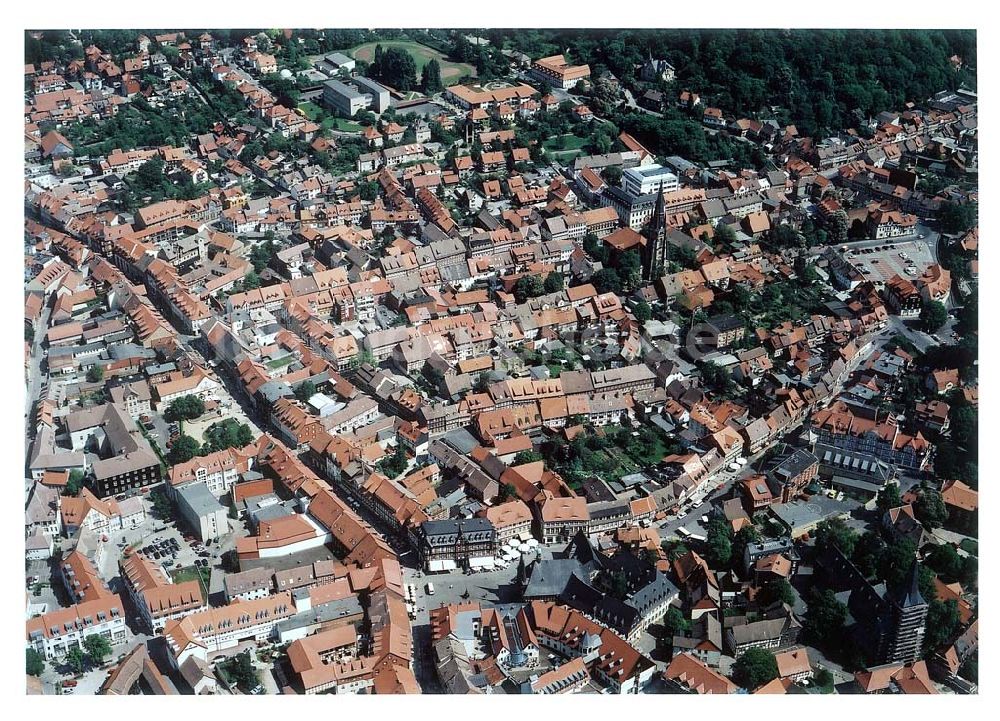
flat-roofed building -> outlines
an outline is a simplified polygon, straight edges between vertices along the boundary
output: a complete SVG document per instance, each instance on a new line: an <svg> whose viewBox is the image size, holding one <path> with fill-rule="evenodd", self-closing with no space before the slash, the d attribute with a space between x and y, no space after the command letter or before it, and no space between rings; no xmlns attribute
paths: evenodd
<svg viewBox="0 0 1000 721"><path fill-rule="evenodd" d="M657 164L640 167L630 168L623 171L621 183L621 187L633 198L657 192L662 189L664 193L673 192L679 189L680 185L677 176L669 169Z"/></svg>
<svg viewBox="0 0 1000 721"><path fill-rule="evenodd" d="M210 491L205 483L199 482L176 489L175 496L180 514L189 524L202 541L215 539L229 532L226 509Z"/></svg>
<svg viewBox="0 0 1000 721"><path fill-rule="evenodd" d="M338 80L329 80L323 84L323 102L328 107L347 117L352 117L361 110L366 109L372 105L374 98L370 95L363 94L353 87Z"/></svg>
<svg viewBox="0 0 1000 721"><path fill-rule="evenodd" d="M371 97L370 107L375 113L380 113L388 109L390 102L390 94L387 88L368 78L361 76L357 76L352 79L353 84L357 87L360 92Z"/></svg>

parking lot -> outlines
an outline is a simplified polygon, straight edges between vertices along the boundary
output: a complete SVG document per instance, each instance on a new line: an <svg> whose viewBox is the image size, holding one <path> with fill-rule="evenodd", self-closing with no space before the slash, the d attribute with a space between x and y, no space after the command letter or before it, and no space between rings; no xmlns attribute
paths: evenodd
<svg viewBox="0 0 1000 721"><path fill-rule="evenodd" d="M912 280L920 276L928 266L935 262L935 257L926 239L913 237L902 239L887 239L880 244L873 247L862 247L849 249L846 254L847 258L862 272L876 282L884 283L895 275Z"/></svg>
<svg viewBox="0 0 1000 721"><path fill-rule="evenodd" d="M136 552L141 553L154 562L162 566L172 577L180 572L179 580L188 580L197 577L195 569L202 569L206 597L213 592L210 574L219 575L222 571L216 570L220 563L220 555L232 545L232 537L202 543L185 529L151 519L147 528L125 533L125 542ZM124 549L123 544L119 543L113 547L109 544L107 556L113 555L117 565L117 559ZM118 575L116 570L110 575Z"/></svg>

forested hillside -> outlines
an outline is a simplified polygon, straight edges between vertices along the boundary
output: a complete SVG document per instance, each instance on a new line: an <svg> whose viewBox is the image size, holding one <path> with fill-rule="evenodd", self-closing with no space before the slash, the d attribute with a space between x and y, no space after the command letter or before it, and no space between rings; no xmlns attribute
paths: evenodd
<svg viewBox="0 0 1000 721"><path fill-rule="evenodd" d="M856 108L867 114L902 106L907 100L922 100L944 88L975 87L976 41L975 31L944 30L680 30L547 30L485 31L495 45L499 41L533 57L568 51L572 61L590 63L596 77L605 67L628 84L648 55L669 60L677 70L676 86L701 94L707 103L733 114L751 116L773 106L781 106L788 120L797 124L805 134L853 125L852 114ZM956 71L949 59L956 54L962 59L963 69Z"/></svg>

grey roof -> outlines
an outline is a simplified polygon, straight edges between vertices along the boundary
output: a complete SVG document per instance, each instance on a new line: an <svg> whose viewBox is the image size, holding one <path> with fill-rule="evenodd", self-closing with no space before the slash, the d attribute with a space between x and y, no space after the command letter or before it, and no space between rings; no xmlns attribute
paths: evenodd
<svg viewBox="0 0 1000 721"><path fill-rule="evenodd" d="M329 80L322 84L327 87L348 99L357 99L363 97L362 95L357 89L338 80Z"/></svg>
<svg viewBox="0 0 1000 721"><path fill-rule="evenodd" d="M487 540L487 538L495 536L495 530L492 522L485 518L476 517L464 519L448 519L423 522L420 527L421 534L430 545L436 545L441 542L450 543L459 535L476 540Z"/></svg>
<svg viewBox="0 0 1000 721"><path fill-rule="evenodd" d="M256 567L237 573L227 574L224 579L224 586L227 596L233 596L262 588L268 588L272 586L274 573L272 569L265 567Z"/></svg>
<svg viewBox="0 0 1000 721"><path fill-rule="evenodd" d="M183 501L191 510L199 516L206 515L217 511L224 508L218 500L208 489L206 484L202 482L192 484L175 489L179 499Z"/></svg>
<svg viewBox="0 0 1000 721"><path fill-rule="evenodd" d="M323 59L337 65L343 65L354 62L354 59L342 53L336 52L325 55Z"/></svg>
<svg viewBox="0 0 1000 721"><path fill-rule="evenodd" d="M783 480L787 480L795 477L799 475L812 465L818 462L818 458L806 449L797 449L794 453L779 460L773 467L772 472L776 478Z"/></svg>
<svg viewBox="0 0 1000 721"><path fill-rule="evenodd" d="M359 75L352 78L352 82L361 90L376 93L383 93L388 94L388 89L371 79Z"/></svg>
<svg viewBox="0 0 1000 721"><path fill-rule="evenodd" d="M276 630L281 633L304 627L327 623L358 615L364 613L358 596L353 595L313 607L307 611L301 612L276 624Z"/></svg>
<svg viewBox="0 0 1000 721"><path fill-rule="evenodd" d="M572 577L583 579L589 577L582 563L574 559L544 559L535 562L531 567L529 581L522 595L524 599L540 598L541 599L557 597L561 595Z"/></svg>

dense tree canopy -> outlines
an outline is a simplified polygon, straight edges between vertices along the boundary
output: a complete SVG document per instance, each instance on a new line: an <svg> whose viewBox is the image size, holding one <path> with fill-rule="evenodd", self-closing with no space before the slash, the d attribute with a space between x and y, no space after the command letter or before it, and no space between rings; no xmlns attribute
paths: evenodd
<svg viewBox="0 0 1000 721"><path fill-rule="evenodd" d="M26 650L26 674L34 676L41 676L45 668L45 662L44 657L31 647Z"/></svg>
<svg viewBox="0 0 1000 721"><path fill-rule="evenodd" d="M309 400L317 391L315 383L309 380L301 382L295 389L294 394L299 401L305 402Z"/></svg>
<svg viewBox="0 0 1000 721"><path fill-rule="evenodd" d="M778 667L773 653L763 648L751 648L744 652L736 661L733 667L733 680L742 687L751 690L756 689L778 676Z"/></svg>
<svg viewBox="0 0 1000 721"><path fill-rule="evenodd" d="M185 434L181 434L172 444L168 457L169 462L174 465L181 463L185 463L193 458L198 454L200 447L196 439Z"/></svg>
<svg viewBox="0 0 1000 721"><path fill-rule="evenodd" d="M417 82L417 72L415 60L412 55L404 49L396 47L384 48L378 44L375 49L373 61L367 70L370 76L398 90L403 92L413 89Z"/></svg>
<svg viewBox="0 0 1000 721"><path fill-rule="evenodd" d="M164 418L168 421L189 420L193 420L204 414L205 410L204 402L198 396L192 395L186 395L171 401L164 413Z"/></svg>
<svg viewBox="0 0 1000 721"><path fill-rule="evenodd" d="M241 448L253 442L253 434L249 426L232 418L227 418L211 425L205 431L200 454L204 455L229 448Z"/></svg>
<svg viewBox="0 0 1000 721"><path fill-rule="evenodd" d="M440 64L436 59L432 59L424 66L421 76L421 87L425 93L434 93L440 91L443 87Z"/></svg>
<svg viewBox="0 0 1000 721"><path fill-rule="evenodd" d="M924 330L930 333L935 333L943 327L948 319L948 313L946 307L938 301L930 301L925 303L921 311L920 316L921 324Z"/></svg>
<svg viewBox="0 0 1000 721"><path fill-rule="evenodd" d="M808 610L803 626L803 630L809 643L820 645L838 645L842 639L848 611L846 605L838 601L833 591L828 589L821 592L813 589L808 601Z"/></svg>
<svg viewBox="0 0 1000 721"><path fill-rule="evenodd" d="M780 104L788 119L807 135L855 124L855 109L867 117L891 107L902 107L905 102L922 100L943 89L975 85L976 33L956 30L811 30L659 29L617 31L610 34L605 30L535 30L497 31L510 45L534 57L568 51L571 61L606 67L624 81L634 80L637 69L649 55L670 61L678 71L675 86L694 90L728 113L751 115ZM962 58L963 69L956 72L949 59L955 54Z"/></svg>
<svg viewBox="0 0 1000 721"><path fill-rule="evenodd" d="M845 556L849 557L853 554L858 538L857 532L850 528L842 518L836 517L818 523L815 535L817 549L833 546L837 547Z"/></svg>

